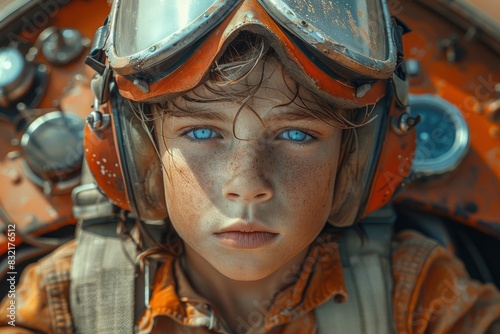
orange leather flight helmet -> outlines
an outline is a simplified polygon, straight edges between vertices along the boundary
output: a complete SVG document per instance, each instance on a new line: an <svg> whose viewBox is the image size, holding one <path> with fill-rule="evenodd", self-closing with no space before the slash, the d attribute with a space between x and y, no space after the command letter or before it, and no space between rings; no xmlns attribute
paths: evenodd
<svg viewBox="0 0 500 334"><path fill-rule="evenodd" d="M244 31L260 35L269 41L290 76L303 86L337 107L359 110L373 109L374 121L358 130L358 148L355 154L348 155L344 169L339 171L330 220L335 225L346 225L388 203L398 188L405 185L415 148L414 120L406 111L408 90L402 58L401 37L407 27L389 15L385 0L347 1L313 2L307 6L297 0L253 0L237 1L205 0L161 1L115 0L108 21L98 30L91 53L86 62L98 72L92 84L97 99L95 109L88 119L85 135L85 151L87 161L98 185L115 204L147 221L167 218L160 159L152 142L151 133L132 111L128 100L140 102L160 102L182 95L206 80L210 68L238 33Z"/></svg>

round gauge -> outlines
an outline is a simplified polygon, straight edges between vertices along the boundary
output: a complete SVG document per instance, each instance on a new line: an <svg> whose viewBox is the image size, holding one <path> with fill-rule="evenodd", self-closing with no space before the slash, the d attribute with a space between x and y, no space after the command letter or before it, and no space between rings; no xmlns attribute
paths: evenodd
<svg viewBox="0 0 500 334"><path fill-rule="evenodd" d="M16 49L12 47L7 47L3 48L0 48L0 105L6 107L10 102L18 99L27 92L34 78L34 72L31 66L28 66L22 54Z"/></svg>
<svg viewBox="0 0 500 334"><path fill-rule="evenodd" d="M417 177L426 177L439 176L452 171L456 169L467 153L469 146L469 131L466 122L459 109L447 101L437 96L431 95L410 95L411 115L416 116L420 114L422 118L420 123L416 126L417 136L417 145L412 170L413 174Z"/></svg>
<svg viewBox="0 0 500 334"><path fill-rule="evenodd" d="M43 42L42 51L46 59L52 63L58 65L64 65L77 58L81 54L84 49L83 38L80 32L75 29L62 29L60 30L51 28L47 28L49 34Z"/></svg>
<svg viewBox="0 0 500 334"><path fill-rule="evenodd" d="M7 87L16 81L22 74L25 63L24 59L20 52L13 48L9 47L0 49L0 88Z"/></svg>
<svg viewBox="0 0 500 334"><path fill-rule="evenodd" d="M68 183L72 183L74 178L79 179L80 171L83 160L83 135L84 121L73 115L63 113L58 111L54 111L43 115L34 120L27 128L21 138L21 146L23 149L23 155L26 173L31 180L37 184L42 185L46 182L55 185L59 184L61 189L63 184Z"/></svg>

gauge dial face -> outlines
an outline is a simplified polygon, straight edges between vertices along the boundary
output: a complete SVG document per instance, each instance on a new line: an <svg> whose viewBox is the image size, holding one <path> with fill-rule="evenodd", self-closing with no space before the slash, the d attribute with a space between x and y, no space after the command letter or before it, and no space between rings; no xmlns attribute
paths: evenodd
<svg viewBox="0 0 500 334"><path fill-rule="evenodd" d="M446 154L452 147L456 138L457 127L454 121L448 118L446 113L442 113L439 109L434 106L430 105L425 108L419 108L417 112L421 115L422 119L419 125L417 141L418 149L416 153L418 159L435 159Z"/></svg>
<svg viewBox="0 0 500 334"><path fill-rule="evenodd" d="M17 80L22 74L24 69L25 63L23 56L21 55L19 51L10 47L0 49L0 88L6 88Z"/></svg>
<svg viewBox="0 0 500 334"><path fill-rule="evenodd" d="M420 114L422 118L421 122L417 126L417 147L413 167L413 172L417 177L430 176L438 176L452 171L456 169L467 153L469 145L469 131L466 123L459 109L447 101L437 96L429 95L410 95L411 115L416 116Z"/></svg>
<svg viewBox="0 0 500 334"><path fill-rule="evenodd" d="M73 176L75 171L80 169L83 158L83 148L81 144L83 141L83 132L84 124L81 119L73 115L56 111L45 114L39 117L32 122L25 131L21 139L21 146L23 149L25 161L35 175L42 179L54 182L63 181L69 177Z"/></svg>

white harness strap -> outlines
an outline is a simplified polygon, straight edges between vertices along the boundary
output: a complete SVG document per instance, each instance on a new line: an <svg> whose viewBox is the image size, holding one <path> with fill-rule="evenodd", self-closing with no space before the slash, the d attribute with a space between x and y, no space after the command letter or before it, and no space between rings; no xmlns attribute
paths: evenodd
<svg viewBox="0 0 500 334"><path fill-rule="evenodd" d="M352 229L346 231L340 242L340 248L343 264L344 279L346 283L348 298L344 303L336 303L330 300L316 309L317 329L317 334L337 333L364 334L390 334L395 332L392 314L392 279L390 267L390 249L392 233L390 223L368 223L363 225L369 239L363 241Z"/></svg>
<svg viewBox="0 0 500 334"><path fill-rule="evenodd" d="M97 229L80 228L78 232L78 242L73 259L71 272L70 299L76 333L87 334L113 334L117 333L124 334L133 333L134 323L134 285L135 267L132 262L136 255L136 247L131 240L124 241L108 232L116 230L116 223L95 225Z"/></svg>

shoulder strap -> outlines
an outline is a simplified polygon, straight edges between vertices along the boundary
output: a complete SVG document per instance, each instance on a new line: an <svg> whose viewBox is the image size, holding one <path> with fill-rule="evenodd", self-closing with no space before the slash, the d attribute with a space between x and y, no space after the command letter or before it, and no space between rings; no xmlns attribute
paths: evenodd
<svg viewBox="0 0 500 334"><path fill-rule="evenodd" d="M117 230L118 225L125 220L111 203L98 190L92 181L76 188L73 192L73 215L79 219L76 236L77 243L71 267L70 301L76 333L85 333L124 334L133 333L136 321L142 314L149 301L151 281L156 269L156 264L145 264L145 273L140 272L136 259L138 254L137 245L129 238L124 238L118 235ZM142 226L155 240L160 241L165 233L165 228L156 222L151 222ZM125 226L130 230L135 222ZM143 240L143 246L147 246L147 242Z"/></svg>
<svg viewBox="0 0 500 334"><path fill-rule="evenodd" d="M344 277L349 298L343 303L335 303L332 299L315 310L319 334L348 332L352 334L359 334L394 333L394 322L392 316L392 279L390 265L390 249L392 233L392 223L375 223L371 222L362 225L368 237L364 240L352 229L347 230L340 240L339 245L342 258Z"/></svg>
<svg viewBox="0 0 500 334"><path fill-rule="evenodd" d="M76 235L76 247L71 266L70 302L76 333L102 333L106 334L123 333L133 333L134 319L134 286L136 266L134 262L137 254L136 246L131 239L124 240L117 235L117 228L119 220L115 207L99 192L95 185L91 182L76 188L73 192L74 214L79 220Z"/></svg>
<svg viewBox="0 0 500 334"><path fill-rule="evenodd" d="M97 333L109 334L120 333L133 333L134 319L134 286L136 247L132 240L123 240L115 235L117 222L112 222L83 227L78 231L77 244L71 270L70 302L73 316L76 332L84 334Z"/></svg>

